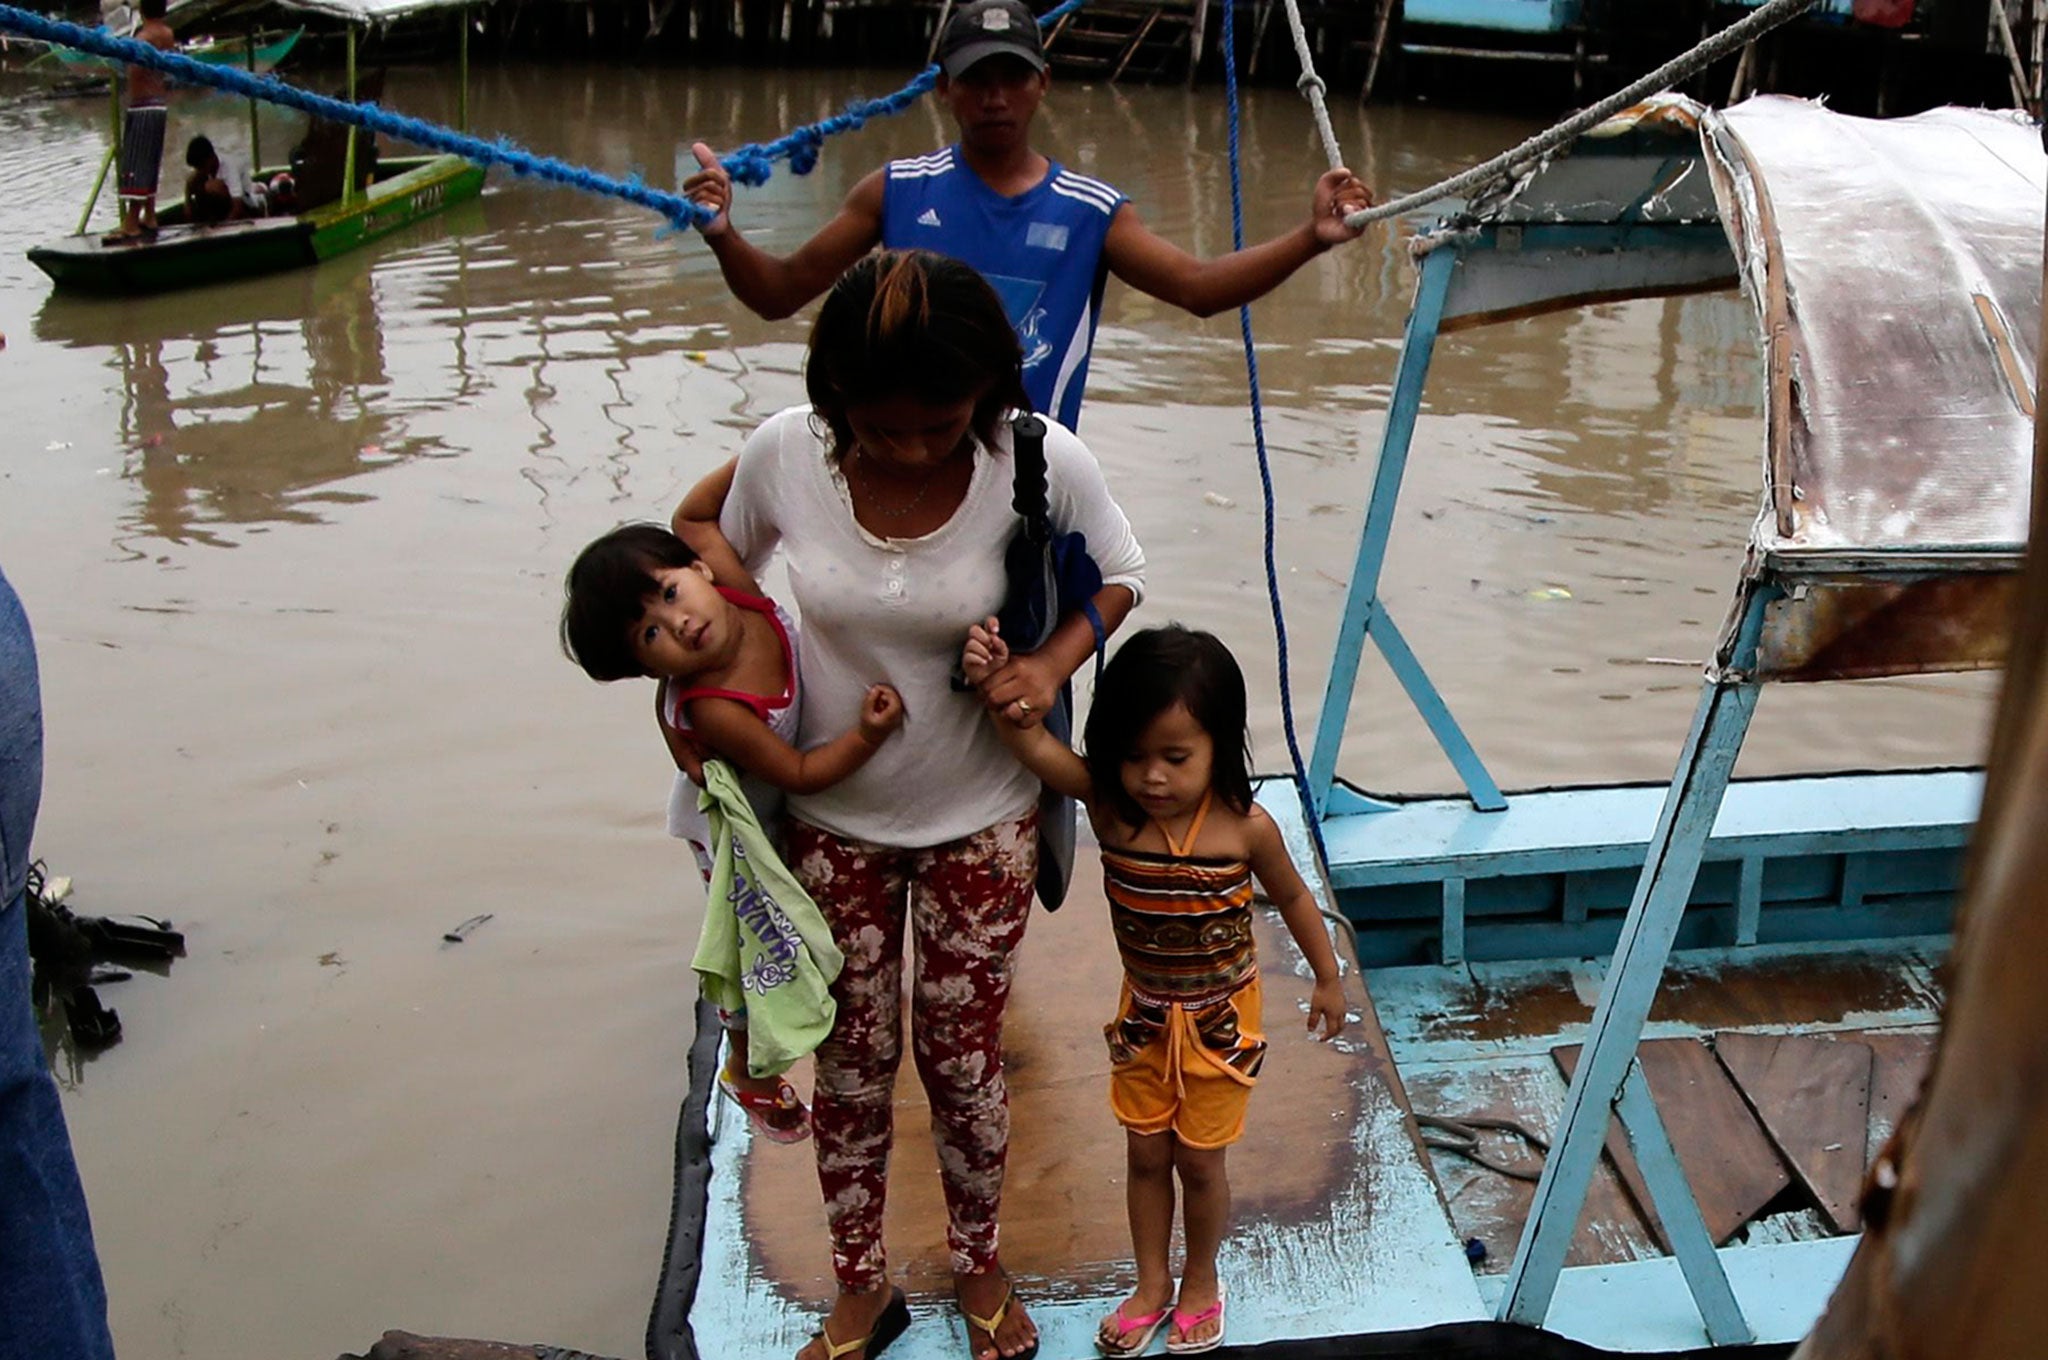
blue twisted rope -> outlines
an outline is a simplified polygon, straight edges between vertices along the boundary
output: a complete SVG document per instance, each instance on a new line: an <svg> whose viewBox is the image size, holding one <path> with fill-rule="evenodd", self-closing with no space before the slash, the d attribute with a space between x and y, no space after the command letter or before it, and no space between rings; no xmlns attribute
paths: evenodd
<svg viewBox="0 0 2048 1360"><path fill-rule="evenodd" d="M871 119L901 112L934 88L941 68L935 63L928 66L900 90L878 98L853 101L841 114L798 128L769 144L746 144L723 157L721 162L736 183L753 186L765 183L772 173L774 159L788 159L792 173L806 175L815 165L823 139L862 127ZM1041 30L1083 7L1089 0L1067 0L1037 18Z"/></svg>
<svg viewBox="0 0 2048 1360"><path fill-rule="evenodd" d="M1322 865L1327 869L1328 853L1297 736L1291 695L1289 643L1277 573L1275 547L1276 525L1275 495L1264 427L1257 358L1249 304L1238 308L1245 355L1250 411L1263 497L1263 558L1275 636L1283 729L1292 765L1292 773L1306 822ZM1244 249L1244 217L1242 196L1238 86L1236 70L1235 0L1223 0L1223 36L1234 251Z"/></svg>
<svg viewBox="0 0 2048 1360"><path fill-rule="evenodd" d="M12 5L0 4L0 30L156 70L184 83L271 103L471 160L481 166L502 166L516 175L628 202L655 212L679 229L711 222L713 214L680 195L648 186L638 174L619 179L551 157L535 155L505 137L487 140L433 123L384 110L373 103L353 103L313 93L272 76L258 76L233 67L212 65L107 32L57 20ZM754 187L768 182L775 160L788 159L792 173L803 175L815 168L825 138L862 127L871 119L900 112L935 87L939 69L934 63L893 95L854 101L841 114L796 129L767 144L750 144L732 152L721 161L736 182ZM1088 0L1068 0L1039 19L1043 27L1080 8Z"/></svg>

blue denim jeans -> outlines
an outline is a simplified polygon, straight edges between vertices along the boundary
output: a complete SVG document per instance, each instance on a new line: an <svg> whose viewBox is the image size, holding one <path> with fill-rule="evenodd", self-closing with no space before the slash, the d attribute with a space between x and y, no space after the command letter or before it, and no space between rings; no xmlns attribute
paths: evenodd
<svg viewBox="0 0 2048 1360"><path fill-rule="evenodd" d="M23 888L42 777L41 707L35 654L27 619L5 574L0 574L0 1086L0 1360L112 1360L104 1287L56 1086L50 1075L32 1008Z"/></svg>

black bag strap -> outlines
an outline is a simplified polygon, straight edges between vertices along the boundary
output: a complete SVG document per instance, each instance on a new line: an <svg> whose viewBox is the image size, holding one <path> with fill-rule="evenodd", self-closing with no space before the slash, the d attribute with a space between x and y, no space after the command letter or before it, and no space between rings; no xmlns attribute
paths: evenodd
<svg viewBox="0 0 2048 1360"><path fill-rule="evenodd" d="M1032 412L1022 412L1011 423L1013 443L1013 511L1024 521L1026 530L1033 542L1043 544L1051 539L1048 498L1048 474L1044 446L1046 430L1044 421Z"/></svg>
<svg viewBox="0 0 2048 1360"><path fill-rule="evenodd" d="M1013 448L1013 510L1024 523L1026 534L1033 543L1041 546L1052 542L1053 532L1049 517L1048 469L1044 449L1046 429L1044 420L1032 412L1022 412L1011 421ZM1106 653L1107 630L1095 604L1091 600L1081 602L1079 608L1091 625L1095 641L1095 677L1099 681Z"/></svg>

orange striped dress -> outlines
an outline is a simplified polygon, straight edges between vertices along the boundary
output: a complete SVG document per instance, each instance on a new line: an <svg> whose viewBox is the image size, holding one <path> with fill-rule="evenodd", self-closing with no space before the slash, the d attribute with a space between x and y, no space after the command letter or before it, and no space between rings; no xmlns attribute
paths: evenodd
<svg viewBox="0 0 2048 1360"><path fill-rule="evenodd" d="M1161 827L1171 854L1104 847L1101 855L1112 924L1125 974L1118 1015L1105 1029L1112 1062L1111 1106L1124 1126L1142 1134L1171 1130L1194 1147L1221 1147L1239 1136L1247 1097L1265 1054L1251 912L1254 885L1247 861L1189 856L1214 795L1206 795L1192 823L1178 842Z"/></svg>

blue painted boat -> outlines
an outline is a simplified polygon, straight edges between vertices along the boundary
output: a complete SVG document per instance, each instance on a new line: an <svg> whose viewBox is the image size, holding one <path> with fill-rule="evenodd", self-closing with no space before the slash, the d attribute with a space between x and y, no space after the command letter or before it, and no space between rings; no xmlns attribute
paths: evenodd
<svg viewBox="0 0 2048 1360"><path fill-rule="evenodd" d="M1856 1180L1918 1083L1932 1044L1949 916L1983 781L1973 769L1729 779L1762 686L1999 665L2026 527L2047 164L2034 129L1999 114L1948 110L1880 124L1777 98L1718 112L1666 97L1627 112L1442 219L1414 242L1420 272L1313 747L1306 801L1284 780L1259 791L1356 955L1360 1032L1333 1049L1275 1042L1241 1147L1235 1221L1221 1264L1231 1293L1228 1351L1268 1357L1781 1354L1811 1327L1857 1244ZM1765 356L1764 497L1669 785L1501 790L1396 625L1378 584L1438 334L1608 300L1739 286L1755 305ZM1121 1199L1122 1136L1103 1107L1107 1060L1097 1033L1118 969L1103 907L1080 890L1064 912L1033 920L1005 1030L1013 1132L1003 1256L1042 1331L1044 1360L1091 1356L1094 1323L1131 1285ZM657 1360L793 1355L831 1293L821 1206L806 1151L765 1145L711 1095L720 1038L702 1009L679 1133L677 1210L648 1343ZM901 1082L888 1244L915 1318L893 1358L958 1357L968 1341L951 1302L932 1150L908 1073ZM1335 777L1357 670L1368 642L1388 663L1464 784L1462 797L1409 799L1366 792ZM1738 1055L1784 1044L1857 1075L1775 1107ZM1271 920L1261 923L1270 1034L1282 1036L1303 997L1298 955ZM1736 1167L1729 1118L1779 1176L1742 1202L1757 1164ZM1799 1145L1798 1118L1852 1130L1817 1146ZM1675 1069L1718 1081L1722 1107L1670 1079Z"/></svg>
<svg viewBox="0 0 2048 1360"><path fill-rule="evenodd" d="M1583 12L1582 0L1403 0L1402 14L1405 22L1468 28L1498 32L1530 34L1564 33L1579 24Z"/></svg>
<svg viewBox="0 0 2048 1360"><path fill-rule="evenodd" d="M1709 1238L1637 1057L1673 949L1711 947L1728 953L1924 936L1945 930L1982 784L1977 771L1915 771L1732 782L1730 776L1762 685L1994 667L2002 662L2027 525L2043 203L2048 174L2035 130L2010 115L1949 109L1888 123L1849 118L1799 100L1761 98L1720 113L1667 97L1625 114L1421 236L1420 276L1311 763L1310 796L1329 851L1328 880L1368 963L1468 968L1493 960L1610 955L1513 1264L1490 1293L1498 1317L1625 1346L1642 1282L1563 1265L1612 1121L1618 1115L1674 1251L1670 1306L1714 1345L1795 1338L1821 1302L1844 1238L1782 1244L1772 1268L1810 1269L1822 1292L1797 1305L1782 1291L1746 1292L1741 1257ZM1395 625L1377 586L1434 343L1439 332L1600 301L1720 287L1738 280L1756 309L1766 362L1765 498L1670 786L1554 789L1504 796ZM1361 651L1376 643L1466 785L1464 798L1408 801L1370 797L1334 778Z"/></svg>

